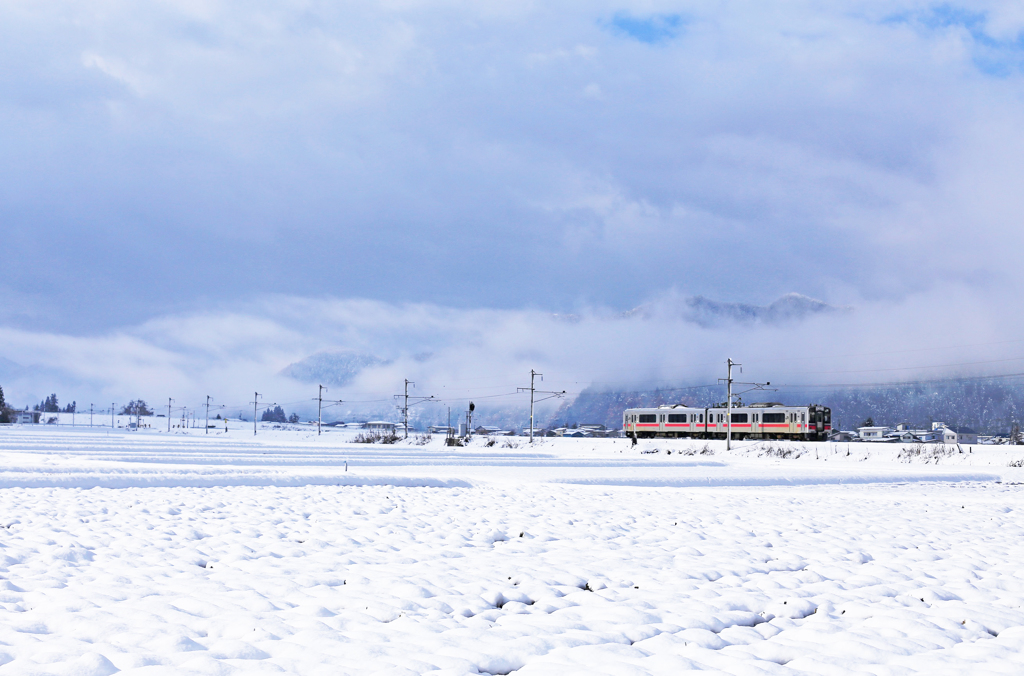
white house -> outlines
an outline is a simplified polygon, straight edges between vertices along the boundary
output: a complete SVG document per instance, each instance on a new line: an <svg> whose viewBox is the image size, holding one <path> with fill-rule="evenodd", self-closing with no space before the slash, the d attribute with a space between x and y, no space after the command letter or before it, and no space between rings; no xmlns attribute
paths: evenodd
<svg viewBox="0 0 1024 676"><path fill-rule="evenodd" d="M857 427L858 435L862 440L869 441L887 441L886 436L893 430L888 427Z"/></svg>
<svg viewBox="0 0 1024 676"><path fill-rule="evenodd" d="M364 424L364 428L372 431L389 432L394 433L399 427L397 423L382 421L371 421Z"/></svg>

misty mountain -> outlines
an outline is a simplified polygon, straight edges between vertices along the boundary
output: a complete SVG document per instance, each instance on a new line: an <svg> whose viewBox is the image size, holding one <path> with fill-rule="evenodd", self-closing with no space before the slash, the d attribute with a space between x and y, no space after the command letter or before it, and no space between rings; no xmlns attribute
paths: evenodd
<svg viewBox="0 0 1024 676"><path fill-rule="evenodd" d="M17 363L4 357L0 356L0 379L6 380L20 377L25 371L24 367Z"/></svg>
<svg viewBox="0 0 1024 676"><path fill-rule="evenodd" d="M335 352L318 352L285 367L279 374L302 382L338 386L349 385L361 371L367 368L382 365L388 365L389 361L370 355L344 351Z"/></svg>
<svg viewBox="0 0 1024 676"><path fill-rule="evenodd" d="M789 293L765 306L742 303L719 302L700 296L677 298L666 298L639 306L623 314L624 317L652 318L660 316L674 319L679 318L708 328L726 323L752 323L779 324L802 320L816 315L851 311L850 308L834 306L798 293Z"/></svg>
<svg viewBox="0 0 1024 676"><path fill-rule="evenodd" d="M1024 420L1024 382L989 381L964 379L938 382L874 387L854 387L829 390L790 390L760 393L759 397L745 402L776 401L794 405L818 403L831 407L836 425L842 429L854 429L870 416L876 424L891 426L905 422L914 427L929 428L932 421L968 426L984 434L1007 433L1012 425ZM548 421L548 427L576 423L598 423L617 428L621 426L622 412L627 408L679 403L705 408L725 400L724 390L719 387L686 388L682 387L628 392L585 390L573 401L565 403Z"/></svg>

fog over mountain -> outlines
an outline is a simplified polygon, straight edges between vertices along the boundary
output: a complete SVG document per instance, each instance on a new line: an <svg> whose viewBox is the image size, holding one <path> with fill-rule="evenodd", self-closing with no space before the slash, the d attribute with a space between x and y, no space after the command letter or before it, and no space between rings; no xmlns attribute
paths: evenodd
<svg viewBox="0 0 1024 676"><path fill-rule="evenodd" d="M537 420L550 421L556 410L584 392L610 394L598 421L609 422L630 393L717 383L730 356L742 365L735 374L740 381L771 382L782 389L770 399L810 398L828 404L826 392L843 393L843 384L897 383L927 379L1005 374L1023 371L1020 316L997 312L952 285L939 294L913 297L901 304L864 301L847 310L790 295L774 306L811 308L798 313L774 312L767 306L710 303L715 310L695 322L692 307L709 307L708 301L691 304L674 289L643 303L646 307L682 310L625 316L600 306L578 314L572 322L545 310L465 309L426 304L396 305L360 299L317 299L277 296L242 305L233 311L170 315L93 337L0 328L5 357L3 386L8 401L17 406L36 403L55 391L62 400L102 406L139 398L155 403L171 397L182 406L198 407L209 394L224 413L249 415L254 390L267 402L304 415L314 415L319 383L330 387L329 399L346 402L331 408L326 419L395 418L395 398L409 378L414 395L435 397L435 402L415 407L414 420L445 421L449 405L456 414L474 400L478 409L477 422L518 428L526 424L529 397L517 389L528 386L531 368L544 375L537 388L567 394L541 403ZM707 401L721 401L724 395L718 386L706 390ZM588 408L570 416L587 423L594 414ZM913 410L915 419L926 415L923 406ZM949 321L951 307L957 308L956 322Z"/></svg>
<svg viewBox="0 0 1024 676"><path fill-rule="evenodd" d="M645 304L624 313L624 317L635 317L650 318L654 316L677 317L707 327L721 325L729 322L746 323L761 322L767 324L779 324L801 320L817 314L852 311L851 307L839 307L796 293L789 293L764 306L742 303L721 302L701 296L681 297L672 294L656 302Z"/></svg>

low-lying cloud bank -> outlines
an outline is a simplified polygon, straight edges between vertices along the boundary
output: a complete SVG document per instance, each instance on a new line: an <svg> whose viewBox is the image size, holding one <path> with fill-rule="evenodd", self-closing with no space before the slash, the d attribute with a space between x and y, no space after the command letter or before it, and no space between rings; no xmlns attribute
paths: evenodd
<svg viewBox="0 0 1024 676"><path fill-rule="evenodd" d="M790 387L820 384L906 381L947 376L1007 373L1024 370L1018 319L991 309L963 291L953 288L895 303L866 303L841 308L793 294L764 307L723 303L669 292L624 315L598 308L571 317L538 310L459 309L429 304L397 304L355 299L315 299L280 296L249 303L230 312L204 312L160 318L100 336L75 336L0 328L0 382L10 403L23 407L56 391L62 405L74 400L80 409L141 398L158 405L172 397L176 406L198 407L209 394L231 414L250 410L254 391L267 403L281 403L290 412L313 413L319 383L329 388L325 398L346 402L330 409L328 418L395 415L394 394L401 392L405 378L415 382L412 393L442 400L416 409L426 419L443 419L448 405L458 412L472 399L485 411L522 410L529 400L515 389L528 385L531 368L545 375L539 389L566 392L569 397L588 387L624 391L682 384L711 384L724 374L727 357L744 364L740 381L768 381Z"/></svg>

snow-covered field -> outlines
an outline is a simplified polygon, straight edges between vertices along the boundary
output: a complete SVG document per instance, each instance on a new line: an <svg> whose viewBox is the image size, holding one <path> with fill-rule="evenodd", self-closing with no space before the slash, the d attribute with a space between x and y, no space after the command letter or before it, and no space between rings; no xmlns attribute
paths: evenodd
<svg viewBox="0 0 1024 676"><path fill-rule="evenodd" d="M728 454L721 442L645 441L633 449L626 440L546 439L534 445L446 448L436 438L425 445L361 446L335 430L318 438L309 429L178 433L27 426L0 429L0 668L4 674L204 673L393 674L673 674L693 669L732 674L1024 674L1024 469L1008 466L1024 457L1024 447L937 449L850 444L741 444Z"/></svg>

